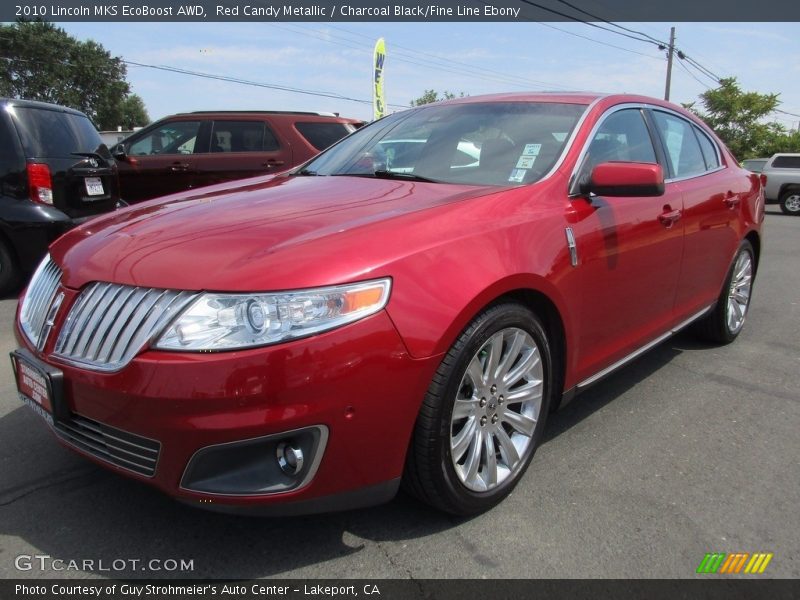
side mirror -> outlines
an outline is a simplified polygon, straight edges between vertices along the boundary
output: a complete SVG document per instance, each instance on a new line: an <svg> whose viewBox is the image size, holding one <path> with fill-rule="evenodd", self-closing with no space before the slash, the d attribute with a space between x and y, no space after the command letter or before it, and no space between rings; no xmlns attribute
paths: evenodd
<svg viewBox="0 0 800 600"><path fill-rule="evenodd" d="M113 146L111 150L111 154L115 159L120 160L125 160L127 157L127 155L124 144L119 143Z"/></svg>
<svg viewBox="0 0 800 600"><path fill-rule="evenodd" d="M663 171L660 165L652 163L620 162L607 162L595 165L588 182L581 183L580 192L585 195L594 194L600 196L633 197L660 196L665 192Z"/></svg>

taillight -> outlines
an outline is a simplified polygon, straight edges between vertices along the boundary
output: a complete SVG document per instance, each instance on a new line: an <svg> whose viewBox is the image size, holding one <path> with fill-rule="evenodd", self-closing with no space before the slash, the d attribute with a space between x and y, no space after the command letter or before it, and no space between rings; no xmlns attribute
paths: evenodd
<svg viewBox="0 0 800 600"><path fill-rule="evenodd" d="M760 179L762 187L765 188L767 184L767 175L762 173L761 175L760 173Z"/></svg>
<svg viewBox="0 0 800 600"><path fill-rule="evenodd" d="M45 164L35 163L27 163L27 170L30 200L44 204L53 205L52 181L49 166Z"/></svg>

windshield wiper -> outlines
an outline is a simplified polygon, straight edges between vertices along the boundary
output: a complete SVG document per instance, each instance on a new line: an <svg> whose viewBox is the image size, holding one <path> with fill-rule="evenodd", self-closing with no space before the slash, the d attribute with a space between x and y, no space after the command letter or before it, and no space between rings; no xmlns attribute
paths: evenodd
<svg viewBox="0 0 800 600"><path fill-rule="evenodd" d="M439 181L412 173L400 172L380 169L370 173L336 173L332 175L339 176L362 177L372 178L395 179L401 179L411 181L434 183L440 183Z"/></svg>
<svg viewBox="0 0 800 600"><path fill-rule="evenodd" d="M299 176L318 176L318 173L315 171L307 169L303 169L301 170L296 172L292 175Z"/></svg>
<svg viewBox="0 0 800 600"><path fill-rule="evenodd" d="M412 181L435 183L439 183L438 181L414 173L390 171L390 170L379 169L374 172L374 176L379 178L394 179L406 179Z"/></svg>

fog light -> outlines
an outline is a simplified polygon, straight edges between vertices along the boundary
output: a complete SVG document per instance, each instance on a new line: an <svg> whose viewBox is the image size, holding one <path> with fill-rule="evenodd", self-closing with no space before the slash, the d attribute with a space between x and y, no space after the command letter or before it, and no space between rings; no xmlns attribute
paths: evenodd
<svg viewBox="0 0 800 600"><path fill-rule="evenodd" d="M281 470L288 475L297 475L302 469L304 460L302 449L293 446L290 442L281 442L277 447L276 452L278 463Z"/></svg>

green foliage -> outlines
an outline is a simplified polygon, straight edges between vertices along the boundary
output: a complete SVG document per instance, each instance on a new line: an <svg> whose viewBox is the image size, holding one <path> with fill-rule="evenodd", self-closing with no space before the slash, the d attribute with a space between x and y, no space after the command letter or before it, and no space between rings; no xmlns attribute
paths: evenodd
<svg viewBox="0 0 800 600"><path fill-rule="evenodd" d="M425 92L419 97L410 101L410 105L413 107L450 99L457 98L456 94L445 90L440 97L438 92L432 89L423 91ZM465 96L464 92L460 92L459 97L463 97Z"/></svg>
<svg viewBox="0 0 800 600"><path fill-rule="evenodd" d="M7 57L0 62L0 96L29 99L59 104L78 109L87 114L99 129L115 129L119 124L127 127L145 125L149 120L140 97L130 94L130 87L126 79L126 66L119 57L113 57L99 44L93 41L81 42L51 23L39 21L20 21L9 25L0 25L0 56Z"/></svg>
<svg viewBox="0 0 800 600"><path fill-rule="evenodd" d="M704 92L699 98L704 111L696 110L693 103L684 105L705 121L719 136L739 160L758 157L768 157L777 152L800 152L800 134L788 131L782 124L765 120L781 105L777 94L760 94L756 92L743 92L735 77L720 79L720 87Z"/></svg>

